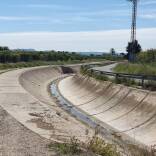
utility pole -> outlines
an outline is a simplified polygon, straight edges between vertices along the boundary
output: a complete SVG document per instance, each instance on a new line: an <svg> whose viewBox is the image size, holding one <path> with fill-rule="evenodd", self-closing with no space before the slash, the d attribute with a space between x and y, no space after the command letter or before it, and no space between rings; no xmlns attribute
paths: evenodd
<svg viewBox="0 0 156 156"><path fill-rule="evenodd" d="M137 10L137 6L138 0L132 0L132 20L131 33L131 42L135 42L136 38L136 24Z"/></svg>
<svg viewBox="0 0 156 156"><path fill-rule="evenodd" d="M132 4L132 18L131 33L131 39L129 43L128 44L127 50L128 52L128 60L131 62L135 62L136 58L136 53L137 53L141 51L141 46L139 45L137 40L136 39L136 28L137 12L138 0L127 0L130 1Z"/></svg>

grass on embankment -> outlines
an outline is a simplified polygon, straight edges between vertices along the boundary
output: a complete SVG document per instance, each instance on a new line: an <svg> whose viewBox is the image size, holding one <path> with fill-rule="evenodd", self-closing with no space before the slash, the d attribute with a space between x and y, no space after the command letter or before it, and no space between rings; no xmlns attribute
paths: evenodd
<svg viewBox="0 0 156 156"><path fill-rule="evenodd" d="M156 91L156 81L149 80L144 82L144 85L142 85L142 80L137 80L130 78L112 77L106 76L108 75L101 74L94 72L91 70L88 69L90 68L86 66L82 66L81 69L81 74L87 76L95 78L96 80L105 81L110 81L117 84L122 84L126 86L130 86L136 88L140 88L152 91ZM144 64L138 64L124 63L120 63L114 69L113 68L114 72L119 73L136 74L149 75L156 75L156 63Z"/></svg>
<svg viewBox="0 0 156 156"><path fill-rule="evenodd" d="M86 60L81 60L83 61L77 60L61 61L38 61L26 62L10 63L0 63L0 70L4 70L8 69L19 68L32 67L39 66L54 65L60 65L75 64L83 63L96 62L101 62L106 60L102 59L88 59Z"/></svg>
<svg viewBox="0 0 156 156"><path fill-rule="evenodd" d="M154 63L133 63L135 64L129 63L121 63L116 66L113 70L115 71L113 72L122 73L132 74L147 75L155 75L156 77L156 62L152 62ZM152 91L156 91L156 81L148 80L149 81L145 81L144 84L143 89L147 89ZM119 79L120 83L122 83L126 82L126 84L138 86L142 83L141 82L129 79L120 79L122 78Z"/></svg>
<svg viewBox="0 0 156 156"><path fill-rule="evenodd" d="M121 73L136 74L151 75L156 75L156 62L154 63L144 63L146 64L137 63L139 64L135 63L137 64L127 63L123 63L119 64L113 69L115 73L116 72Z"/></svg>

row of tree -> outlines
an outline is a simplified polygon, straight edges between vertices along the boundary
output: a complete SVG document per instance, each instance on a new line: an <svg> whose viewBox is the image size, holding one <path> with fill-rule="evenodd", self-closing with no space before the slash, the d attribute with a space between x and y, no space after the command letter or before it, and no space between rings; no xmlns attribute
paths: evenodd
<svg viewBox="0 0 156 156"><path fill-rule="evenodd" d="M88 59L105 59L114 60L121 59L121 57L118 57L116 54L115 56L115 51L116 50L112 49L111 50L112 53L107 53L109 54L104 53L103 55L89 54L91 55L85 55L78 53L73 52L57 51L51 50L53 51L33 51L15 50L11 50L7 47L0 47L0 63L11 63L24 62L41 61L63 61L76 60L80 61Z"/></svg>
<svg viewBox="0 0 156 156"><path fill-rule="evenodd" d="M53 51L47 52L31 52L17 51L13 51L7 50L9 51L0 51L0 62L3 63L9 63L24 62L41 61L62 61L75 60L79 60L88 59L84 56L82 56L76 53L60 52Z"/></svg>
<svg viewBox="0 0 156 156"><path fill-rule="evenodd" d="M127 56L123 54L124 55L118 55L113 48L112 48L108 54L104 53L103 55L95 55L91 54L90 56L86 55L82 55L78 53L72 52L73 53L62 51L51 51L47 52L41 51L28 51L30 52L19 50L9 50L9 48L7 47L0 47L0 63L12 63L23 62L42 61L62 61L77 60L79 61L89 59L101 59L116 60L123 59L124 56L126 58ZM156 49L151 49L144 52L138 52L137 54L136 61L139 62L156 62Z"/></svg>

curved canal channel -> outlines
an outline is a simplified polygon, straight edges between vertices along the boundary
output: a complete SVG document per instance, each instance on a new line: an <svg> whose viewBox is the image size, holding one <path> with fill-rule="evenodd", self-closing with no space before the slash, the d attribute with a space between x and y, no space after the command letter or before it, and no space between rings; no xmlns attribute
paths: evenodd
<svg viewBox="0 0 156 156"><path fill-rule="evenodd" d="M95 130L95 133L101 134L106 140L111 141L113 140L113 142L117 143L117 144L122 146L126 146L126 144L130 144L135 143L136 145L137 141L135 140L134 140L125 134L123 134L118 131L112 127L88 115L80 109L75 106L69 101L64 97L61 94L58 88L58 83L64 78L59 78L57 79L51 83L50 88L52 96L56 98L58 101L58 105L67 112L71 115L76 118L82 122ZM66 77L65 75L64 79Z"/></svg>
<svg viewBox="0 0 156 156"><path fill-rule="evenodd" d="M75 107L75 106L62 96L58 89L57 84L59 83L60 79L56 79L58 80L53 81L50 87L50 89L53 97L54 96L56 99L57 97L58 103L60 106L61 107L66 111L79 120L93 128L96 128L98 125L94 120L88 117L88 115L83 112L79 109Z"/></svg>

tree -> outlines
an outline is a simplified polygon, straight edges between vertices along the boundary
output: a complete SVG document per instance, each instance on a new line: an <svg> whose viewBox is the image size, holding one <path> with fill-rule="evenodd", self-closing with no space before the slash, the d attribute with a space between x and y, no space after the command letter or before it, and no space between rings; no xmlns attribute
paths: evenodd
<svg viewBox="0 0 156 156"><path fill-rule="evenodd" d="M113 48L110 49L110 53L113 57L116 53L114 48Z"/></svg>
<svg viewBox="0 0 156 156"><path fill-rule="evenodd" d="M5 46L5 47L0 46L0 51L8 51L9 49L9 48Z"/></svg>
<svg viewBox="0 0 156 156"><path fill-rule="evenodd" d="M127 47L126 50L128 52L127 56L128 60L132 60L135 61L136 55L141 52L142 49L140 45L136 39L134 42L129 42Z"/></svg>

